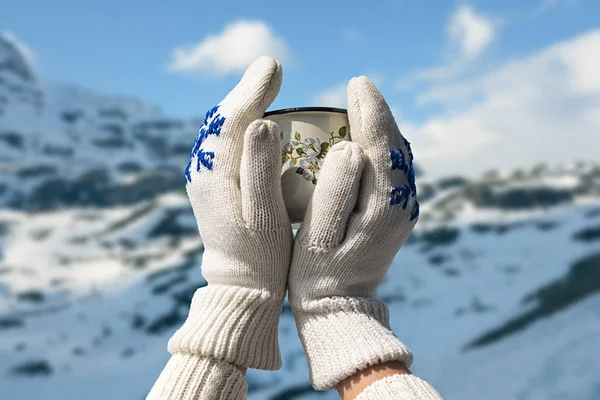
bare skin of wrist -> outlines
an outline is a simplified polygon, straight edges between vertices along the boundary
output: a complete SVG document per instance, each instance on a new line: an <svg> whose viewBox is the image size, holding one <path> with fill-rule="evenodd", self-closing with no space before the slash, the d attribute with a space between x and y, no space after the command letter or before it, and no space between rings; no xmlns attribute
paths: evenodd
<svg viewBox="0 0 600 400"><path fill-rule="evenodd" d="M367 367L366 369L359 371L338 384L337 388L342 400L353 400L366 388L373 383L385 377L400 374L411 374L410 370L402 363L398 361L391 361L389 362L383 363Z"/></svg>

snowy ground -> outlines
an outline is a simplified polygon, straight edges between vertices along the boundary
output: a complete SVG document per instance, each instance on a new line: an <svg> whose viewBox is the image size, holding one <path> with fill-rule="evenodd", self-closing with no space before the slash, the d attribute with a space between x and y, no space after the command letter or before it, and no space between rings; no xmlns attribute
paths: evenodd
<svg viewBox="0 0 600 400"><path fill-rule="evenodd" d="M10 222L9 232L3 238L3 258L0 264L0 346L1 370L0 398L35 399L51 394L53 398L123 399L142 398L167 360L166 341L184 318L192 290L203 283L200 273L201 243L193 231L178 237L148 237L169 210L185 208L185 198L170 195L148 204L104 211L73 210L29 216L16 212L3 211L0 220ZM400 250L378 295L391 306L392 327L417 355L413 371L433 383L449 399L477 398L483 392L486 399L598 398L600 377L596 354L600 354L600 294L591 295L550 316L535 317L529 325L487 345L465 351L466 345L485 333L538 306L535 301L523 305L523 298L551 282L566 277L573 262L600 251L600 240L574 240L574 235L586 228L600 226L600 214L594 214L594 205L571 206L546 213L512 220L508 229L505 221L488 220L486 229L467 220L427 230L418 229L409 243ZM284 365L279 372L249 371L250 399L303 398L336 398L335 393L312 394L308 389L306 364L291 315L285 309L279 326ZM443 240L430 235L441 230L447 233ZM289 394L295 391L302 393L298 398Z"/></svg>

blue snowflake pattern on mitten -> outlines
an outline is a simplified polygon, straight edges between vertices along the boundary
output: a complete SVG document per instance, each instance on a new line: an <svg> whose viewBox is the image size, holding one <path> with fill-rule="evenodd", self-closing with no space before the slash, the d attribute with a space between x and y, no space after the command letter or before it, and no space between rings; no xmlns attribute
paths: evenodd
<svg viewBox="0 0 600 400"><path fill-rule="evenodd" d="M403 209L406 209L408 200L410 195L410 187L406 186L392 186L391 191L391 197L390 204L395 205L402 204Z"/></svg>
<svg viewBox="0 0 600 400"><path fill-rule="evenodd" d="M410 142L404 138L403 139L408 155L409 159L408 163L412 165L413 161L413 154L411 148Z"/></svg>
<svg viewBox="0 0 600 400"><path fill-rule="evenodd" d="M406 157L403 150L399 148L390 150L391 166L391 170L399 170L404 173L408 181L408 186L392 186L390 196L390 204L393 206L401 204L403 209L406 209L408 202L409 196L415 197L414 207L411 214L410 220L412 221L419 217L419 205L416 199L417 193L415 179L415 170L413 164L413 153L409 142L404 138L404 143L406 150Z"/></svg>
<svg viewBox="0 0 600 400"><path fill-rule="evenodd" d="M410 221L412 221L418 218L420 210L419 202L415 201L415 204L411 214Z"/></svg>
<svg viewBox="0 0 600 400"><path fill-rule="evenodd" d="M413 197L416 197L417 192L415 178L415 170L413 165L411 163L407 176L408 174L408 181L410 188L411 188Z"/></svg>
<svg viewBox="0 0 600 400"><path fill-rule="evenodd" d="M213 166L214 152L210 151L206 151L201 148L204 141L211 135L219 136L226 118L218 113L219 105L213 107L207 112L204 120L199 130L198 136L195 140L190 156L190 160L185 169L184 175L187 183L192 182L191 174L192 168L195 167L196 171L200 171L201 167L211 170ZM195 166L192 166L193 158L197 155L197 161Z"/></svg>
<svg viewBox="0 0 600 400"><path fill-rule="evenodd" d="M392 165L392 170L401 170L405 172L406 172L407 168L407 164L405 156L402 150L401 149L393 150L394 149L390 150L390 154Z"/></svg>

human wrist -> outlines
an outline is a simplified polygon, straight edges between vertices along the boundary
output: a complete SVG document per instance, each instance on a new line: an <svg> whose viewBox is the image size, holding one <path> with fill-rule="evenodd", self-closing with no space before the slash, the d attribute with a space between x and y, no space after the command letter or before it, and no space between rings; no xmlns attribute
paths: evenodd
<svg viewBox="0 0 600 400"><path fill-rule="evenodd" d="M284 296L275 296L264 290L243 288L235 286L211 285L195 291L188 317L183 325L169 341L168 349L171 354L194 354L226 361L242 367L272 370L280 369L281 357L277 338L279 316Z"/></svg>
<svg viewBox="0 0 600 400"><path fill-rule="evenodd" d="M405 373L403 374L392 374L381 378L371 383L367 386L355 397L344 397L343 400L394 400L398 399L431 400L442 400L442 396L427 382L414 375Z"/></svg>
<svg viewBox="0 0 600 400"><path fill-rule="evenodd" d="M404 363L397 361L390 361L370 366L355 373L339 383L336 388L342 400L353 400L366 388L377 381L386 377L401 374L411 374L410 370L406 367Z"/></svg>
<svg viewBox="0 0 600 400"><path fill-rule="evenodd" d="M153 400L241 400L246 398L247 384L244 378L245 372L240 371L239 367L224 361L192 354L173 354L152 388L146 399Z"/></svg>
<svg viewBox="0 0 600 400"><path fill-rule="evenodd" d="M403 362L407 366L411 366L413 357L411 351L394 335L389 326L389 316L387 307L383 303L371 298L333 297L318 300L292 304L299 335L307 355L309 363L311 384L318 390L330 390L341 382L358 371L373 365L395 360Z"/></svg>

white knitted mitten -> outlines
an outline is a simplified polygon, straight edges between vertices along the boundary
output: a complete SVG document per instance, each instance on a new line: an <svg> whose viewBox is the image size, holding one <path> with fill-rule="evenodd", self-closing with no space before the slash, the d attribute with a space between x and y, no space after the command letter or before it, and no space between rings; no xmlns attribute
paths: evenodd
<svg viewBox="0 0 600 400"><path fill-rule="evenodd" d="M377 287L382 283L393 258L412 231L418 217L418 206L410 146L400 133L389 108L379 91L366 77L351 79L348 88L348 110L352 142L341 142L332 147L325 160L318 183L295 241L289 280L289 295L299 334L309 361L311 383L317 391L330 389L357 371L368 366L391 360L400 360L408 367L412 362L412 353L389 329L387 306L375 299Z"/></svg>
<svg viewBox="0 0 600 400"><path fill-rule="evenodd" d="M240 82L219 105L209 110L192 150L191 160L185 173L187 191L205 248L202 265L202 273L209 285L196 291L187 320L169 341L168 349L173 356L161 376L149 398L198 399L189 394L198 389L190 388L168 395L165 388L186 387L184 380L194 378L190 385L199 384L192 371L195 365L203 365L205 357L245 367L272 370L280 368L281 358L277 341L277 326L284 297L292 244L292 232L281 192L279 128L274 122L259 120L277 95L281 84L282 72L280 64L270 57L261 57L250 66Z"/></svg>

